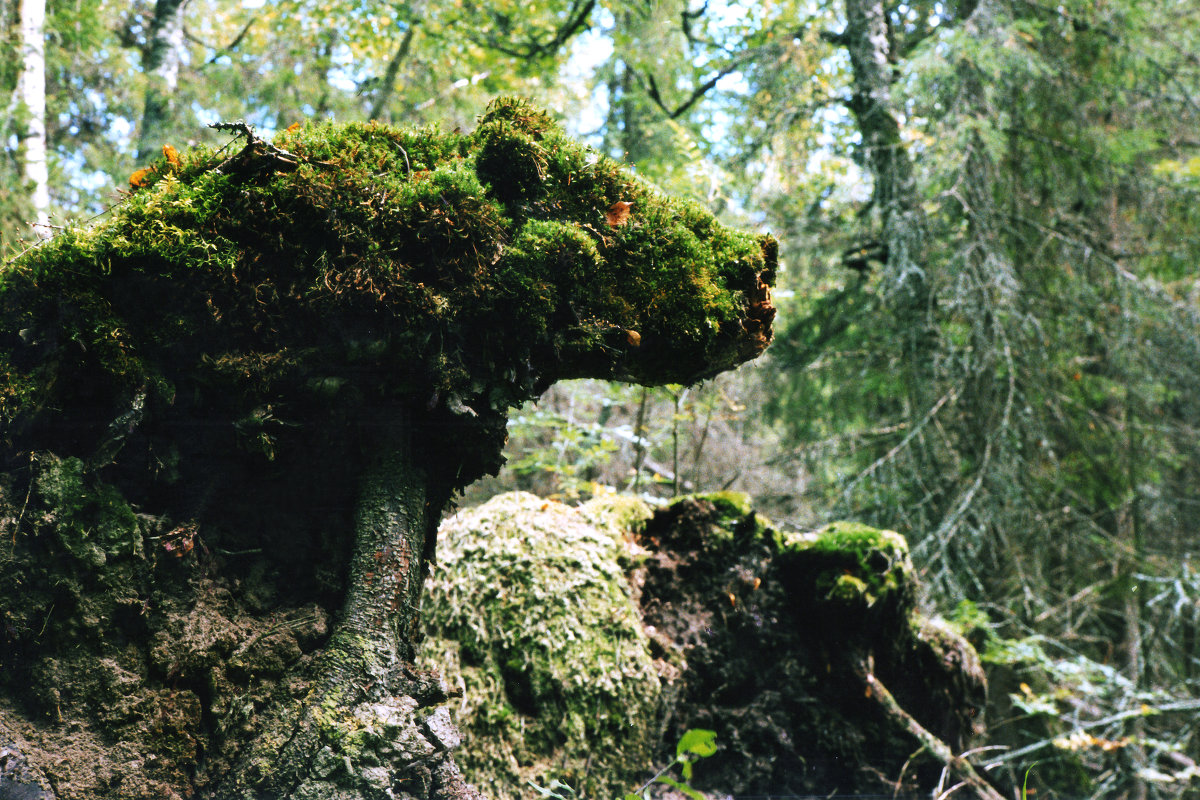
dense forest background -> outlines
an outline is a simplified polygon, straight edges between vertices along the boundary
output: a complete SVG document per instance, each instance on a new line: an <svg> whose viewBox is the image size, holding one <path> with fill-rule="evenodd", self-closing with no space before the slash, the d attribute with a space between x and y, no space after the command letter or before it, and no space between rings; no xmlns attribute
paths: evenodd
<svg viewBox="0 0 1200 800"><path fill-rule="evenodd" d="M704 201L731 224L773 232L782 243L777 342L757 365L699 386L644 389L593 383L565 383L513 417L507 472L473 490L466 503L512 486L571 500L620 489L654 498L728 488L744 491L779 525L802 530L838 518L896 529L909 539L931 603L970 633L992 671L991 751L977 757L1039 782L1045 796L1176 797L1200 786L1200 581L1194 561L1200 517L1200 49L1200 6L1185 0L957 0L901 3L878 0L632 0L390 0L0 0L0 120L6 145L0 167L0 256L9 258L62 226L89 220L120 202L132 175L173 147L228 141L208 124L243 119L265 134L311 117L470 128L490 97L519 93L554 110L576 134L670 191Z"/></svg>

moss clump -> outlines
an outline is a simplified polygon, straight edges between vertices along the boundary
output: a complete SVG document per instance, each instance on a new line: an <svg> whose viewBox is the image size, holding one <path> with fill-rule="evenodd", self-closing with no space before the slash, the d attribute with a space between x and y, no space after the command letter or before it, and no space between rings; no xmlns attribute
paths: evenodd
<svg viewBox="0 0 1200 800"><path fill-rule="evenodd" d="M903 613L910 611L915 601L913 594L914 572L906 541L900 534L852 522L834 522L812 533L783 533L777 535L777 547L784 552L804 553L827 573L816 581L816 590L828 599L841 604L859 604L870 607L881 601Z"/></svg>
<svg viewBox="0 0 1200 800"><path fill-rule="evenodd" d="M719 516L723 519L727 519L734 522L739 521L753 512L751 498L745 493L730 491L721 491L689 496L692 500L708 501L714 505Z"/></svg>
<svg viewBox="0 0 1200 800"><path fill-rule="evenodd" d="M527 781L565 780L587 796L617 796L648 768L661 688L620 561L624 546L618 524L604 530L586 523L585 515L642 519L645 508L575 510L522 492L500 496L472 511L461 513L443 525L440 562L428 586L427 621L430 635L421 658L444 672L448 684L465 690L458 719L470 744L458 759L469 779L497 800L527 797Z"/></svg>
<svg viewBox="0 0 1200 800"><path fill-rule="evenodd" d="M614 493L599 495L578 508L578 512L587 522L622 538L639 529L649 519L653 516L653 511L647 503L639 498Z"/></svg>
<svg viewBox="0 0 1200 800"><path fill-rule="evenodd" d="M426 610L435 623L424 659L446 671L447 683L463 690L459 720L471 744L460 759L474 782L496 799L529 797L528 779L547 787L556 778L593 797L619 796L654 773L650 763L670 763L680 736L690 727L717 730L720 751L696 770L696 787L711 796L828 793L831 787L868 794L882 789L877 776L905 774L904 793L937 784L943 764L913 756L913 740L867 700L859 668L869 655L876 675L921 723L960 750L966 748L985 685L976 657L966 641L916 615L910 600L916 591L903 540L888 532L844 523L808 535L779 533L755 514L743 496L721 494L682 498L646 517L647 509L637 500L606 497L574 510L523 493L497 497L443 526L445 561L433 580ZM636 591L641 631L627 630L626 581L608 582L624 570ZM635 559L622 557L630 531ZM614 664L618 656L627 667L619 682ZM604 530L580 525L583 517ZM898 583L878 594L891 577Z"/></svg>
<svg viewBox="0 0 1200 800"><path fill-rule="evenodd" d="M230 422L273 414L281 424L247 437L252 449L271 454L290 428L385 400L465 419L494 419L562 377L592 376L651 383L690 383L754 357L767 345L773 313L766 291L776 264L773 240L723 229L704 208L659 195L616 163L570 140L545 113L515 99L494 102L470 136L360 124L312 124L282 133L273 144L253 139L235 156L200 149L162 160L126 201L99 225L66 231L0 271L0 422L10 432L51 431L55 420L71 419L73 435L50 443L83 454L138 392L145 394L148 417L215 417ZM612 224L607 213L618 200L634 204L629 219Z"/></svg>
<svg viewBox="0 0 1200 800"><path fill-rule="evenodd" d="M109 555L142 555L142 537L135 514L115 487L86 477L84 463L78 458L61 459L47 452L37 457L36 490L43 503L52 510L43 521L52 527L65 551L73 557L96 567L103 567Z"/></svg>
<svg viewBox="0 0 1200 800"><path fill-rule="evenodd" d="M410 525L429 523L454 490L500 466L507 411L563 377L597 377L648 383L690 383L759 355L771 338L774 241L725 229L697 205L664 198L613 162L569 140L547 115L517 100L494 102L469 136L371 125L308 125L263 142L245 128L234 147L169 155L137 178L130 196L96 226L72 229L0 269L0 478L5 488L29 489L50 520L38 535L10 539L7 574L37 573L41 616L0 603L0 638L19 634L41 670L69 649L70 624L94 636L92 656L110 640L136 643L129 657L166 681L187 680L215 711L205 715L204 768L212 775L278 741L292 711L273 705L256 741L242 723L258 713L232 697L264 671L283 672L298 649L216 670L234 646L225 634L276 602L330 605L351 581L348 629L354 629L368 584L385 578L363 566L374 486L369 469L390 459L392 446L420 454L396 473L424 504L379 530L379 541L403 539L413 572L433 550ZM578 754L582 774L594 733L626 753L644 746L642 732L628 733L656 688L617 567L598 551L620 548L608 533L572 534L555 528L539 544L559 560L548 572L517 555L484 584L504 592L515 578L544 589L549 614L533 627L499 616L462 648L468 665L483 663L486 640L506 648L490 658L512 696L489 707L516 720L544 708L543 744ZM216 634L181 649L170 647L170 632L205 582L237 588ZM122 496L142 510L149 559L114 559L133 516ZM366 661L336 663L351 648L338 638L321 644L346 676L372 671ZM296 753L335 731L305 718L295 733ZM577 641L575 617L549 602L580 603L583 622L604 632L597 640ZM40 639L51 612L72 615L53 642ZM59 460L41 477L25 465L43 451ZM559 535L588 555L550 549ZM55 673L48 665L32 682L53 688ZM112 608L121 608L121 630L104 629ZM76 702L76 717L86 725L95 707ZM41 706L58 714L59 699L45 691ZM356 753L375 741L342 736ZM289 782L289 764L262 780ZM387 639L379 616L363 625ZM362 694L371 680L341 680ZM515 553L520 534L498 537ZM344 546L350 530L360 535L356 550ZM42 566L67 567L65 582ZM335 695L320 688L303 703ZM407 652L407 626L395 644ZM136 651L151 631L156 644ZM359 498L362 515L345 512Z"/></svg>

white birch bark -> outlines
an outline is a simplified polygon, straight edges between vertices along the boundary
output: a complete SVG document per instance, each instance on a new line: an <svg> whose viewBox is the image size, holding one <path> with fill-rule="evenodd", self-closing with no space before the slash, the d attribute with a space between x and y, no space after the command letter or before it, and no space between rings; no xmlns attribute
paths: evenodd
<svg viewBox="0 0 1200 800"><path fill-rule="evenodd" d="M35 215L34 230L42 239L49 236L49 179L46 132L45 47L44 33L46 10L45 0L21 0L20 13L22 52L22 70L19 83L19 93L26 117L24 141L24 174L31 187L31 200Z"/></svg>

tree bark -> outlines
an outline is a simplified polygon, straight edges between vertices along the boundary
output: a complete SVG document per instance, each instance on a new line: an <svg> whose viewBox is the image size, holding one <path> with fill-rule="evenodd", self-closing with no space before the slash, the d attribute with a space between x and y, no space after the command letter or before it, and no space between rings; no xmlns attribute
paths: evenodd
<svg viewBox="0 0 1200 800"><path fill-rule="evenodd" d="M279 704L235 769L212 796L217 800L280 800L331 796L331 792L402 789L413 797L446 800L474 800L483 797L464 781L449 754L459 741L446 710L437 708L449 696L436 677L418 672L413 665L419 636L419 606L433 538L448 496L444 481L430 471L412 448L413 423L403 413L398 420L373 425L363 440L373 442L373 457L362 476L355 518L355 542L348 575L349 588L341 619L327 646L303 678L312 688L300 704Z"/></svg>
<svg viewBox="0 0 1200 800"><path fill-rule="evenodd" d="M409 54L415 31L415 25L410 22L392 58L389 62L382 80L382 84L377 92L368 115L368 119L378 120L388 106L395 93L395 83L400 69ZM395 116L389 113L389 118Z"/></svg>
<svg viewBox="0 0 1200 800"><path fill-rule="evenodd" d="M874 180L873 201L879 215L890 274L914 302L926 296L924 271L920 266L924 244L924 221L916 197L912 166L903 145L891 94L894 58L884 3L879 0L846 0L846 30L837 39L845 44L853 74L850 108L857 121L867 162Z"/></svg>
<svg viewBox="0 0 1200 800"><path fill-rule="evenodd" d="M20 18L22 49L22 70L19 83L19 92L25 115L24 138L24 175L30 186L31 200L35 215L33 223L36 234L43 239L49 236L49 183L46 126L45 55L45 25L46 9L45 0L22 0L20 7Z"/></svg>
<svg viewBox="0 0 1200 800"><path fill-rule="evenodd" d="M929 393L928 354L934 333L930 316L930 288L924 267L926 219L918 201L912 165L900 135L900 126L892 98L893 64L896 58L888 28L887 10L882 0L846 0L846 29L833 39L845 47L852 66L852 94L849 107L857 122L867 165L874 180L872 200L879 219L880 235L886 255L885 280L893 313L901 319L900 328L905 332L904 357L909 369L907 388L912 416L921 415L936 401Z"/></svg>
<svg viewBox="0 0 1200 800"><path fill-rule="evenodd" d="M844 41L853 71L853 92L850 107L856 117L871 170L875 178L874 199L886 223L903 210L904 189L911 189L911 167L901 148L899 125L893 113L890 86L892 81L891 48L887 30L886 10L880 0L846 0L847 23L845 32L839 38Z"/></svg>

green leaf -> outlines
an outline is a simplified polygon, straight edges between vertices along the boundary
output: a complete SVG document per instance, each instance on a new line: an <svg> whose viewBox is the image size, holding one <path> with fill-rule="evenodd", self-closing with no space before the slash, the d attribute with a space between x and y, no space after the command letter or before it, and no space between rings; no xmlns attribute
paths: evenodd
<svg viewBox="0 0 1200 800"><path fill-rule="evenodd" d="M684 733L677 746L677 756L688 754L700 757L708 757L714 755L717 749L715 741L716 735L715 731L700 729L691 729Z"/></svg>
<svg viewBox="0 0 1200 800"><path fill-rule="evenodd" d="M527 781L527 784L533 788L544 798L551 798L554 800L567 800L578 796L571 786L559 780L555 779L550 782L550 788L544 787L532 781ZM561 793L557 790L562 790L566 793Z"/></svg>
<svg viewBox="0 0 1200 800"><path fill-rule="evenodd" d="M666 776L661 776L656 779L659 783L667 785L681 792L693 800L708 800L702 793L683 783L678 782Z"/></svg>

